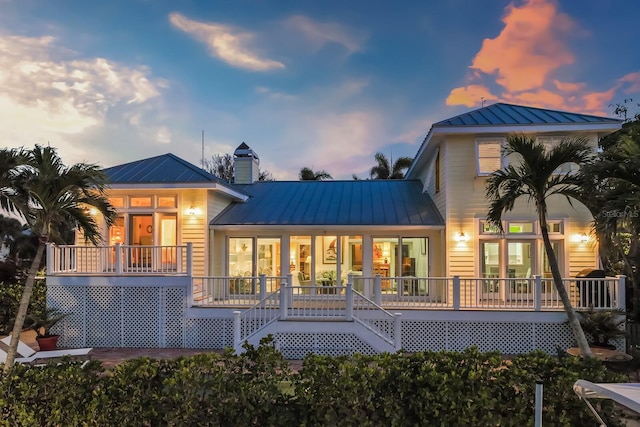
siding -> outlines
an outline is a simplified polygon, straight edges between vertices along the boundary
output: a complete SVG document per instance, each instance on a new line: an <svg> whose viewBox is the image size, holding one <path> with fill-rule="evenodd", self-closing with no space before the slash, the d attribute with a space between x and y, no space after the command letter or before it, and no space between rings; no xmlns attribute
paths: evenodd
<svg viewBox="0 0 640 427"><path fill-rule="evenodd" d="M225 237L224 233L220 232L215 232L211 229L208 231L210 239L208 258L209 260L209 267L207 275L223 275L225 259L224 247ZM221 212L230 204L230 200L227 198L213 192L210 192L207 202L207 225Z"/></svg>
<svg viewBox="0 0 640 427"><path fill-rule="evenodd" d="M179 215L179 244L193 243L193 275L204 275L205 269L205 263L206 245L208 241L207 230L207 199L207 190L201 189L195 189L191 190L183 190L180 195L179 211L181 215ZM199 210L196 215L189 215L184 212L191 206L195 206Z"/></svg>

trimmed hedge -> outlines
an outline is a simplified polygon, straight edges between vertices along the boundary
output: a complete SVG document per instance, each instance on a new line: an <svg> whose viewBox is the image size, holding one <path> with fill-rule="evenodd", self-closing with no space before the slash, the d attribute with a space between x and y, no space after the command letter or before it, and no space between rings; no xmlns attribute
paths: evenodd
<svg viewBox="0 0 640 427"><path fill-rule="evenodd" d="M312 355L305 358L301 372L292 373L286 360L265 339L259 348L248 346L241 356L228 351L221 355L209 353L169 360L142 358L126 361L106 373L97 361L90 362L84 369L77 363L71 362L39 368L16 365L9 374L0 374L0 426L76 426L179 426L196 425L219 426L239 425L246 426L395 426L418 425L441 426L523 426L533 425L535 386L537 378L544 382L544 426L592 425L595 419L573 391L571 386L579 378L600 382L621 381L620 375L607 371L598 361L566 358L561 362L543 352L533 352L504 362L498 353L481 353L472 348L460 353L439 352L385 354L378 356L328 357ZM601 405L612 426L621 425L610 401L603 401Z"/></svg>

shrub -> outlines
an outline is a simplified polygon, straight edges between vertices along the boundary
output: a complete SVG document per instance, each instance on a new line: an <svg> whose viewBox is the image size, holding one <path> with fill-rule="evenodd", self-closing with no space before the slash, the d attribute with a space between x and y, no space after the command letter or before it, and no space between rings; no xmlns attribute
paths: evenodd
<svg viewBox="0 0 640 427"><path fill-rule="evenodd" d="M8 334L11 330L13 326L13 322L17 313L24 287L24 277L20 281L4 283L0 283L0 334ZM46 307L46 280L40 279L35 282L32 296L29 307L29 312L42 312Z"/></svg>

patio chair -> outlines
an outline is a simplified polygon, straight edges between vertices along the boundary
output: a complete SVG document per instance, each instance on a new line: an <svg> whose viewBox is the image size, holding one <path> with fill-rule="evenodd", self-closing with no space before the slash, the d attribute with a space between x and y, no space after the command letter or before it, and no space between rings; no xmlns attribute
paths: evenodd
<svg viewBox="0 0 640 427"><path fill-rule="evenodd" d="M90 352L94 349L92 348L62 349L49 351L35 351L28 345L21 341L19 341L17 351L19 357L16 357L16 362L21 363L32 363L38 360L47 359L59 359L66 356L83 358L90 358ZM7 354L5 350L0 349L0 363L5 363ZM11 337L10 335L0 340L0 342L8 347L10 344Z"/></svg>

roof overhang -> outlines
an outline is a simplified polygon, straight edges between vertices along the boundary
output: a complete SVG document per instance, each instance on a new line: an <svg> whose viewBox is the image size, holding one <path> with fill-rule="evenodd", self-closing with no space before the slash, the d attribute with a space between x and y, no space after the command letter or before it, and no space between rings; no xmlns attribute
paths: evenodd
<svg viewBox="0 0 640 427"><path fill-rule="evenodd" d="M414 161L406 173L406 178L417 178L411 175L419 164L421 165L426 161L425 154L429 151L430 141L438 136L446 135L500 134L529 133L575 132L596 132L606 134L617 131L621 128L622 123L581 123L579 124L515 125L486 125L444 126L432 126L420 147Z"/></svg>
<svg viewBox="0 0 640 427"><path fill-rule="evenodd" d="M339 232L347 231L351 233L373 234L372 231L378 232L397 231L414 231L441 230L445 229L445 225L288 225L280 224L276 225L272 224L255 224L247 225L243 224L211 225L210 223L209 228L214 230L235 231L263 231L267 230L272 231L287 232L284 234L297 234L298 231L309 231L330 232L334 231Z"/></svg>
<svg viewBox="0 0 640 427"><path fill-rule="evenodd" d="M177 190L180 189L198 189L213 190L228 196L235 201L244 202L248 200L249 196L219 183L210 182L212 183L150 183L128 184L110 184L108 188L115 190L148 190L171 189Z"/></svg>

